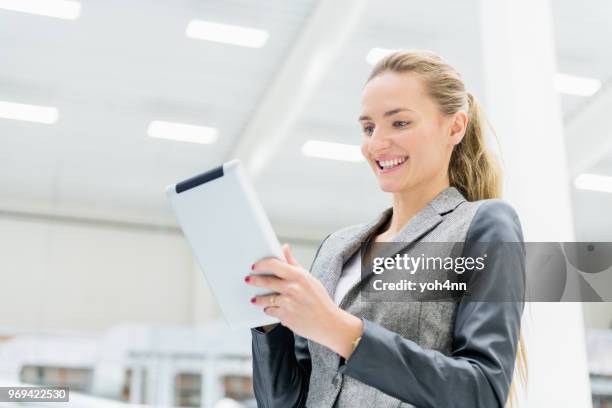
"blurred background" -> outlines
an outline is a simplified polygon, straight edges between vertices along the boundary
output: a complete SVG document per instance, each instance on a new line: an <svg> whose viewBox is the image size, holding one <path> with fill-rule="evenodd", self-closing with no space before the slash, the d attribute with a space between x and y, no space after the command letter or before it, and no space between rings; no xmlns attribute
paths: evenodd
<svg viewBox="0 0 612 408"><path fill-rule="evenodd" d="M527 241L612 241L612 135L607 121L612 113L612 2L591 0L587 4L568 0L438 0L423 2L400 0L136 0L128 1L0 0L0 386L21 384L70 385L72 406L112 406L253 407L249 331L229 331L166 201L164 187L237 157L242 159L281 241L292 243L297 260L308 266L321 239L340 227L370 220L391 203L380 190L358 150L362 135L357 122L362 88L374 62L396 49L431 49L460 70L468 89L481 101L498 137L489 136L492 148L502 156L505 173L505 197L519 212ZM612 307L611 303L529 304L524 317L530 367L529 387L521 407L612 407Z"/></svg>

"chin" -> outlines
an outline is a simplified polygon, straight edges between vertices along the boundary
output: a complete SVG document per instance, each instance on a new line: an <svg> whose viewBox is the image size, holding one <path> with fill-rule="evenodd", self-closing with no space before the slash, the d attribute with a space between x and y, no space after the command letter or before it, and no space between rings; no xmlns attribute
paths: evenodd
<svg viewBox="0 0 612 408"><path fill-rule="evenodd" d="M398 184L394 183L379 183L379 188L384 192L393 193L397 192L402 191L403 187Z"/></svg>

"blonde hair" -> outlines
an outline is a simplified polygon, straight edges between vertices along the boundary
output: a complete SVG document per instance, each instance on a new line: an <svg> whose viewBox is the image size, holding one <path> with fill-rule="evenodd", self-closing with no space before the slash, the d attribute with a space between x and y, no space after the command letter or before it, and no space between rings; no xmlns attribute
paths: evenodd
<svg viewBox="0 0 612 408"><path fill-rule="evenodd" d="M428 94L437 104L443 115L452 115L462 109L468 113L469 120L463 140L454 147L449 164L448 173L450 185L456 187L468 201L474 201L501 197L502 190L501 179L501 169L494 157L487 147L485 137L486 118L483 110L474 96L466 90L463 80L458 72L438 55L429 51L417 50L415 51L398 51L386 56L375 65L367 81L385 72L406 73L414 73L423 79ZM523 386L526 386L528 371L524 339L521 331L518 342L514 377L510 387L508 402L509 406L513 406L518 392L516 384L517 375Z"/></svg>

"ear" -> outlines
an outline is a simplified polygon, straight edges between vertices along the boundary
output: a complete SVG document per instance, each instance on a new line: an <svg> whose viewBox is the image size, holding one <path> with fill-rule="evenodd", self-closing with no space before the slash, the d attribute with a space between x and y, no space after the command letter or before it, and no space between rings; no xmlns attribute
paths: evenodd
<svg viewBox="0 0 612 408"><path fill-rule="evenodd" d="M450 141L453 146L459 144L465 135L469 119L467 114L464 110L460 110L452 116L449 132Z"/></svg>

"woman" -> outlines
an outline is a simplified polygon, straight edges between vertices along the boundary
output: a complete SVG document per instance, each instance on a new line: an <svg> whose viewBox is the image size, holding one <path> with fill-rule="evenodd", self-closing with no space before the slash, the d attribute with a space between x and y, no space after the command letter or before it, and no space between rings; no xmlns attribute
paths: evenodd
<svg viewBox="0 0 612 408"><path fill-rule="evenodd" d="M465 299L455 302L361 302L359 296L369 278L360 276L360 257L372 242L464 242L463 256L474 255L476 242L522 242L522 230L515 211L498 197L501 189L498 171L485 145L482 114L474 97L466 91L460 75L441 58L430 52L396 52L381 60L374 68L363 90L360 123L363 130L362 151L377 179L380 189L393 195L393 205L370 222L345 228L330 234L320 245L309 273L294 259L288 246L284 246L285 261L270 257L257 262L252 268L257 272L272 272L274 276L249 275L244 279L248 284L269 289L277 294L254 297L251 301L269 315L279 318L281 323L252 329L254 391L260 407L471 407L502 407L506 404L518 352L522 302L471 302ZM493 261L487 267L486 298L492 298L510 291L514 300L522 289L521 270L509 272Z"/></svg>

